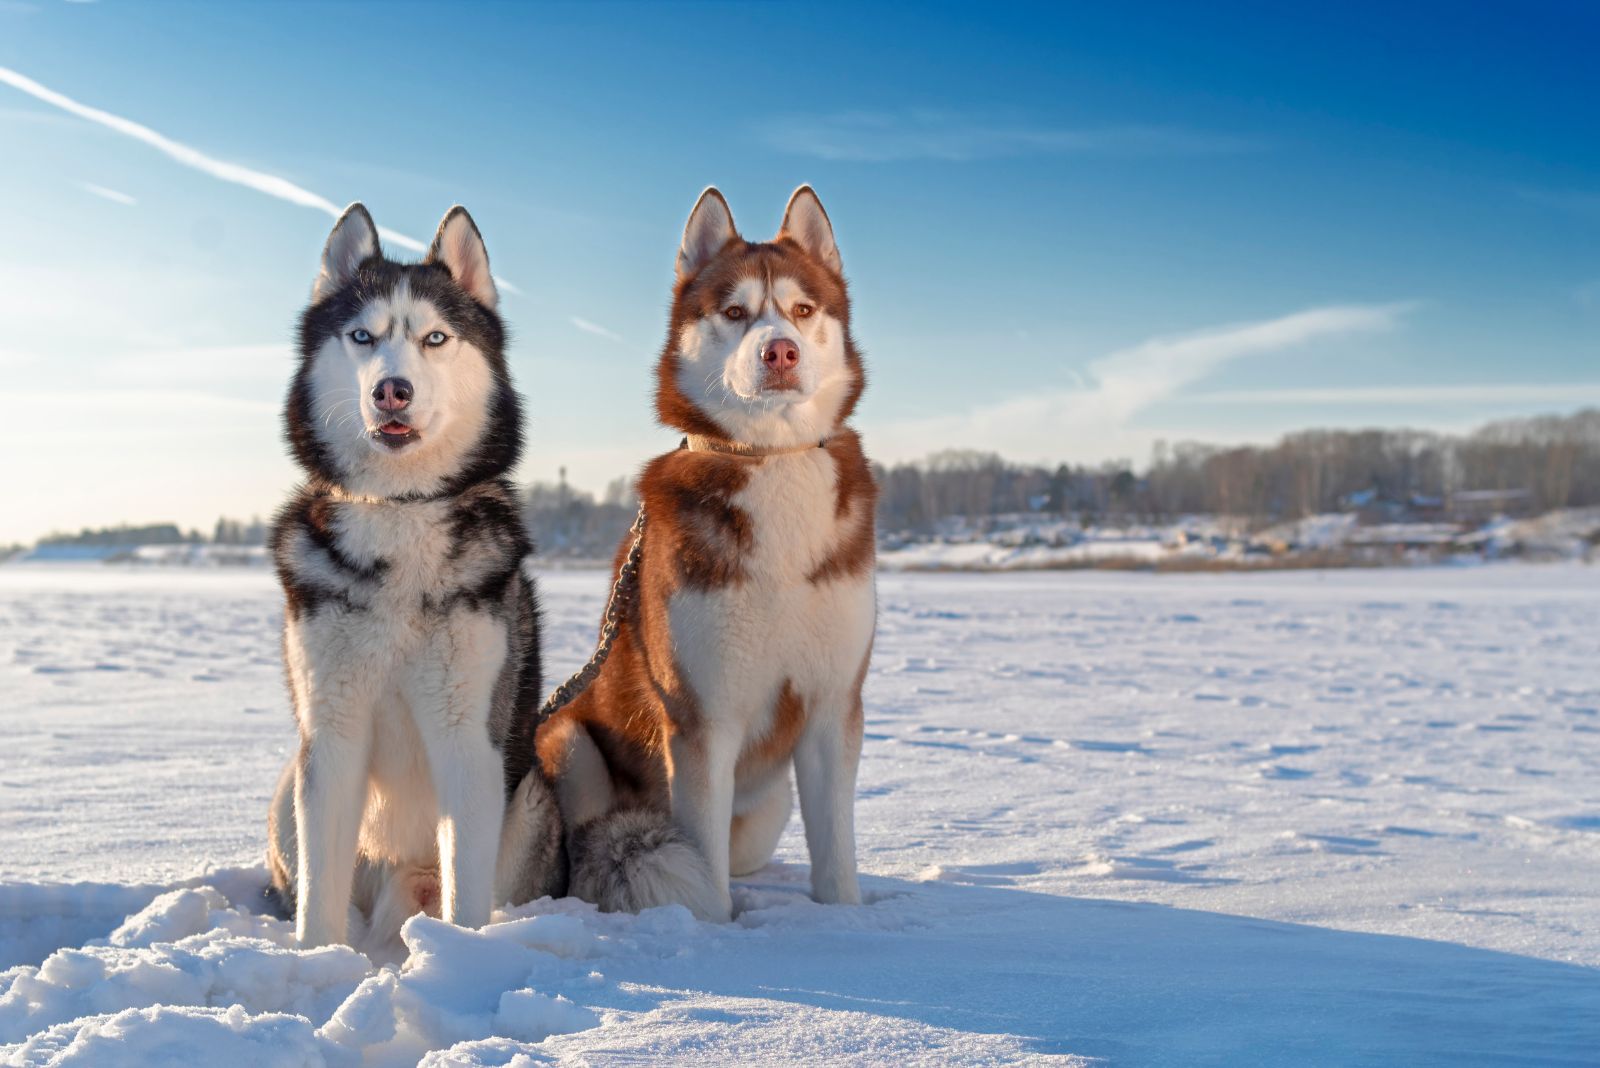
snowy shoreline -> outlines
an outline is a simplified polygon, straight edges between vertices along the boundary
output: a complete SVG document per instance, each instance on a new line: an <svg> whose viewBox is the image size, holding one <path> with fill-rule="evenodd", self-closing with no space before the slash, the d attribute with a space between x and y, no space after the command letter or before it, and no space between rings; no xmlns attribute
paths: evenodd
<svg viewBox="0 0 1600 1068"><path fill-rule="evenodd" d="M1472 565L1498 562L1565 563L1600 560L1600 508L1575 508L1522 519L1495 518L1480 525L1435 521L1362 524L1357 513L1314 515L1257 530L1238 516L1187 516L1171 522L1087 526L1061 517L1032 513L989 516L974 522L955 516L937 522L933 532L881 532L877 566L885 572L975 572L1109 570L1165 573L1232 572ZM112 567L271 568L264 545L185 543L168 545L116 546L44 545L15 557L8 566L68 566L101 563ZM612 557L542 553L538 565L549 571L611 570Z"/></svg>

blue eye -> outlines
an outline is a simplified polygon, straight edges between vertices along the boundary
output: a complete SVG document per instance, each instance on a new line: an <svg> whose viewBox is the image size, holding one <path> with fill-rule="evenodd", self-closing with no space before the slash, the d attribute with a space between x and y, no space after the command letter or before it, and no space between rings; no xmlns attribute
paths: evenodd
<svg viewBox="0 0 1600 1068"><path fill-rule="evenodd" d="M433 331L426 336L425 340L425 344L431 347L436 347L442 345L448 340L448 336L441 331Z"/></svg>
<svg viewBox="0 0 1600 1068"><path fill-rule="evenodd" d="M358 344L365 345L371 344L374 340L372 335L365 329L358 328L350 333L350 338Z"/></svg>

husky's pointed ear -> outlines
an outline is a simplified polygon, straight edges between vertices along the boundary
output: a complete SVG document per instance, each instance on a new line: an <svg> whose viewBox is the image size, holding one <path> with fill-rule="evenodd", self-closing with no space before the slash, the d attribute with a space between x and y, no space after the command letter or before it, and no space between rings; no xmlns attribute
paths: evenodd
<svg viewBox="0 0 1600 1068"><path fill-rule="evenodd" d="M676 262L677 276L682 279L696 273L716 256L728 242L738 237L731 211L721 193L713 186L705 189L689 216Z"/></svg>
<svg viewBox="0 0 1600 1068"><path fill-rule="evenodd" d="M424 262L441 264L449 271L454 281L476 301L489 309L496 308L498 295L490 270L488 254L478 229L466 209L458 204L447 212L440 224Z"/></svg>
<svg viewBox="0 0 1600 1068"><path fill-rule="evenodd" d="M379 240L377 230L369 213L359 201L348 206L336 223L323 250L320 273L314 285L313 299L319 299L338 289L351 279L361 264L367 259L379 253Z"/></svg>
<svg viewBox="0 0 1600 1068"><path fill-rule="evenodd" d="M814 190L807 184L800 187L791 195L777 239L791 238L807 252L837 274L842 274L842 263L829 218Z"/></svg>

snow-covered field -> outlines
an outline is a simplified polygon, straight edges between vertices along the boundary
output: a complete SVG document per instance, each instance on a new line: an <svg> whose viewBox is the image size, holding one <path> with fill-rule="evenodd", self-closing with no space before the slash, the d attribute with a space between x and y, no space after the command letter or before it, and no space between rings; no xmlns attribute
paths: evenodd
<svg viewBox="0 0 1600 1068"><path fill-rule="evenodd" d="M480 933L412 920L405 965L379 969L350 950L295 951L285 923L257 913L267 794L294 741L277 660L278 596L267 573L0 566L0 969L0 1059L9 1064L413 1064L439 1065L856 1063L1371 1064L1600 1064L1600 567L1506 567L1184 576L1096 573L884 576L857 813L866 906L822 908L805 898L805 851L796 821L770 868L737 887L734 925L703 926L678 909L609 917L570 901L527 905ZM605 579L597 573L554 573L544 583L552 676L587 655Z"/></svg>

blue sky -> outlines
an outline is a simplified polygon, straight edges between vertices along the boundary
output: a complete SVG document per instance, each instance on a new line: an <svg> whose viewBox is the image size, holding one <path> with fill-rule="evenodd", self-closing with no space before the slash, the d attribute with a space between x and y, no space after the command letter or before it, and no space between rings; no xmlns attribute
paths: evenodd
<svg viewBox="0 0 1600 1068"><path fill-rule="evenodd" d="M835 219L873 382L857 420L875 457L899 461L947 447L992 448L1019 459L1145 461L1155 440L1260 441L1303 426L1409 425L1457 430L1496 417L1600 404L1600 68L1600 16L1591 5L1141 5L978 8L793 5L138 4L0 0L0 284L7 320L0 356L13 412L0 426L0 456L15 481L0 540L28 540L50 528L163 518L206 527L217 514L267 513L293 481L275 419L292 363L287 344L331 219L275 179L335 205L363 199L383 227L426 238L450 203L466 203L484 231L516 338L512 364L533 416L525 476L598 487L674 442L651 422L649 388L680 226L701 187L719 184L748 236L770 236L791 188L812 181ZM93 122L50 93L107 114Z"/></svg>

